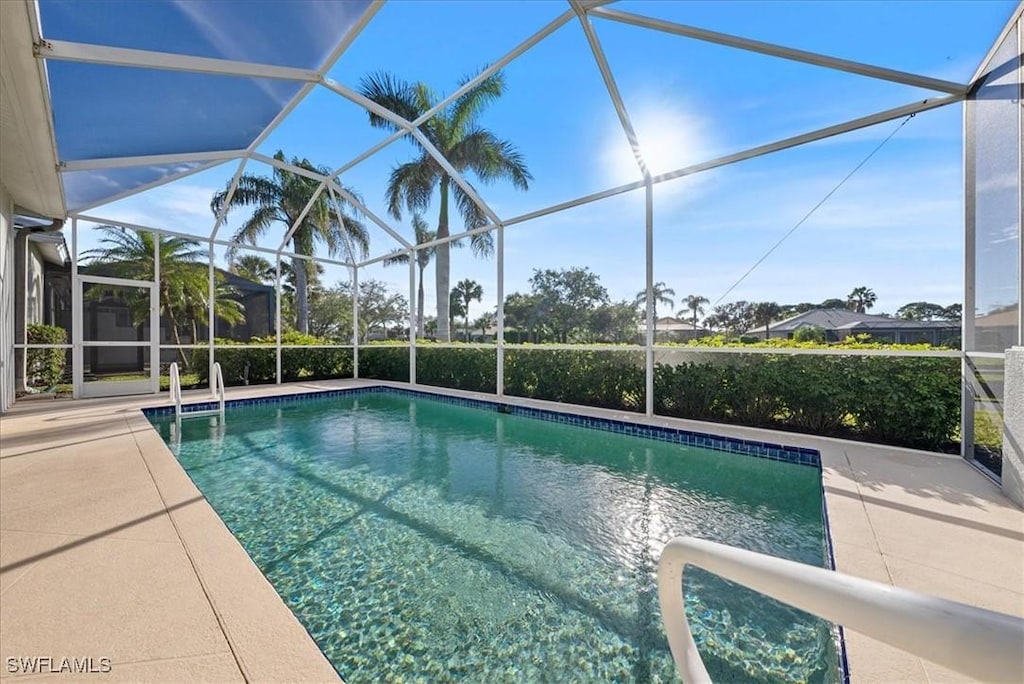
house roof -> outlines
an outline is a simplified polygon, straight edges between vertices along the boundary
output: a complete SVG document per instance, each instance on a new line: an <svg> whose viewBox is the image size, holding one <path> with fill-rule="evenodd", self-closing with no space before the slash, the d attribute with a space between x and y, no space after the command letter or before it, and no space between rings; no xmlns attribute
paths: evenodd
<svg viewBox="0 0 1024 684"><path fill-rule="evenodd" d="M947 321L925 321L904 319L870 314L843 309L814 309L770 324L771 332L792 332L801 327L814 326L829 330L853 331L879 329L936 329L959 328L959 323ZM751 333L762 332L764 327L759 326L750 330Z"/></svg>

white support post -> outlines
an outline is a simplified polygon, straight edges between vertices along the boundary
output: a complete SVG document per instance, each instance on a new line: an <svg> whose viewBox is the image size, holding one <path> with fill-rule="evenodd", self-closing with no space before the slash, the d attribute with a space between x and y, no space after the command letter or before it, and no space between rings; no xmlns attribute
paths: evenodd
<svg viewBox="0 0 1024 684"><path fill-rule="evenodd" d="M500 397L504 396L504 226L499 224L497 229L496 250L496 266L497 270L496 285L497 294L496 323L497 330L496 335L496 394Z"/></svg>
<svg viewBox="0 0 1024 684"><path fill-rule="evenodd" d="M359 312L359 289L358 266L352 265L352 294L353 316L353 330L352 334L353 354L353 379L359 379L359 320L358 316Z"/></svg>
<svg viewBox="0 0 1024 684"><path fill-rule="evenodd" d="M976 143L973 132L974 122L974 108L968 99L962 104L964 197L964 297L961 320L961 348L963 355L961 362L961 456L969 461L974 459L974 436L975 404L973 362L969 354L975 350L976 272L976 167L975 159Z"/></svg>
<svg viewBox="0 0 1024 684"><path fill-rule="evenodd" d="M71 334L72 348L72 370L73 382L72 395L75 400L81 397L81 379L83 375L84 356L83 351L83 314L81 289L78 270L78 219L73 217L71 221L71 271L72 293L72 330Z"/></svg>
<svg viewBox="0 0 1024 684"><path fill-rule="evenodd" d="M208 343L209 347L208 362L208 381L212 395L214 392L214 384L213 380L214 376L215 350L215 327L214 308L215 286L214 259L215 257L214 244L211 239L208 249Z"/></svg>
<svg viewBox="0 0 1024 684"><path fill-rule="evenodd" d="M279 253L276 260L276 274L275 285L276 289L275 334L275 381L279 386L282 382L282 349L281 345L282 329L282 296L281 273L281 257Z"/></svg>
<svg viewBox="0 0 1024 684"><path fill-rule="evenodd" d="M645 187L645 236L646 288L646 311L645 398L645 412L647 416L653 416L654 412L654 306L654 268L653 261L654 249L653 226L653 185L648 177Z"/></svg>
<svg viewBox="0 0 1024 684"><path fill-rule="evenodd" d="M151 309L150 324L150 343L149 347L150 359L150 371L152 390L155 394L159 394L160 346L161 341L160 328L160 294L161 270L160 233L153 231L154 249L154 255L153 284L150 289L150 305Z"/></svg>
<svg viewBox="0 0 1024 684"><path fill-rule="evenodd" d="M417 253L414 248L409 255L409 346L409 383L413 385L417 384L416 377L416 298L417 292L416 285Z"/></svg>

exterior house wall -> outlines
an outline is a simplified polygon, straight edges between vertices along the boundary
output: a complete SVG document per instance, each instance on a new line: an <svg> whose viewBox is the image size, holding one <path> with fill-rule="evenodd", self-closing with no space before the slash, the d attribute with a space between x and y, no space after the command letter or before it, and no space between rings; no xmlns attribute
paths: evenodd
<svg viewBox="0 0 1024 684"><path fill-rule="evenodd" d="M5 411L13 404L15 391L15 355L13 346L15 342L15 300L13 202L5 188L0 183L0 411Z"/></svg>

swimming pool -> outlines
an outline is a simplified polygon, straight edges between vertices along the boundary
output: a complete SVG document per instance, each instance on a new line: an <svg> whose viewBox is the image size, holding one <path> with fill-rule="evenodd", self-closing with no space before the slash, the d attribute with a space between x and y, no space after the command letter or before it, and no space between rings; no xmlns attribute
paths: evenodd
<svg viewBox="0 0 1024 684"><path fill-rule="evenodd" d="M595 422L519 409L511 416L488 407L454 405L417 393L371 388L229 407L225 427L208 418L186 419L178 436L171 416L150 412L150 418L200 490L343 677L349 682L408 679L490 681L663 681L677 678L658 615L655 564L664 542L680 534L693 535L820 566L828 565L819 468L778 459L790 456L774 446L714 442L722 448L762 452L766 459L675 442L696 440L683 434L601 422L597 429L555 421ZM836 681L838 660L830 625L698 570L689 570L686 579L687 612L710 673L719 681ZM812 454L795 451L791 457L810 462ZM618 433L628 429L657 439Z"/></svg>

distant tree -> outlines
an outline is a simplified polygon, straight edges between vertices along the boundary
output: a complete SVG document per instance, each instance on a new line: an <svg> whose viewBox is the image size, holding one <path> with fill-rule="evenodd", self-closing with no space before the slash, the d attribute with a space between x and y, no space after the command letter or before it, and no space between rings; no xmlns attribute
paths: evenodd
<svg viewBox="0 0 1024 684"><path fill-rule="evenodd" d="M827 341L827 334L825 329L821 327L813 325L802 325L797 327L793 334L793 340L799 342L816 342L823 343Z"/></svg>
<svg viewBox="0 0 1024 684"><path fill-rule="evenodd" d="M372 330L379 329L387 333L388 325L406 321L409 314L409 305L407 299L400 293L393 292L385 283L374 279L359 282L359 322L358 337L364 342ZM352 288L350 282L343 282L327 291L326 295L322 297L318 295L311 300L314 306L311 317L319 330L329 332L324 336L333 337L337 334L342 334L351 328L351 304ZM331 331L342 331L335 334Z"/></svg>
<svg viewBox="0 0 1024 684"><path fill-rule="evenodd" d="M865 313L868 309L872 308L877 300L877 295L869 288L862 286L853 289L847 298L848 307L859 313Z"/></svg>
<svg viewBox="0 0 1024 684"><path fill-rule="evenodd" d="M584 268L557 269L535 269L533 275L529 280L534 296L537 297L538 319L552 334L556 341L566 343L576 333L589 333L588 327L591 313L595 308L608 302L608 291L601 285L599 276Z"/></svg>
<svg viewBox="0 0 1024 684"><path fill-rule="evenodd" d="M685 312L688 315L692 313L692 323L695 331L697 326L698 316L705 313L703 305L710 303L706 297L691 294L687 296L685 300L686 304L686 308L679 311L676 316L683 317Z"/></svg>
<svg viewBox="0 0 1024 684"><path fill-rule="evenodd" d="M943 320L958 322L962 320L963 314L963 306L959 303L954 303L944 308L942 315L939 317Z"/></svg>
<svg viewBox="0 0 1024 684"><path fill-rule="evenodd" d="M796 315L819 308L836 308L834 307L827 307L822 304L816 304L808 302L804 302L786 307L792 311L791 315ZM839 308L843 308L846 303L842 303Z"/></svg>
<svg viewBox="0 0 1024 684"><path fill-rule="evenodd" d="M652 331L656 338L657 311L657 307L659 303L664 305L671 309L674 305L674 301L671 297L675 296L675 289L669 288L664 282L660 281L652 285L654 323L652 327ZM647 288L639 292L635 300L637 305L642 306L646 314Z"/></svg>
<svg viewBox="0 0 1024 684"><path fill-rule="evenodd" d="M929 321L943 318L946 312L946 308L940 305L922 301L909 303L897 309L896 316L903 319Z"/></svg>
<svg viewBox="0 0 1024 684"><path fill-rule="evenodd" d="M457 330L455 327L455 322L458 317L463 317L468 315L466 304L458 292L453 288L449 295L449 313L450 319L449 324L449 328L456 331L456 340L457 338Z"/></svg>
<svg viewBox="0 0 1024 684"><path fill-rule="evenodd" d="M492 327L496 321L496 316L494 312L487 312L476 319L473 324L474 328L480 330L481 336L486 336L488 328Z"/></svg>
<svg viewBox="0 0 1024 684"><path fill-rule="evenodd" d="M424 337L424 273L435 254L436 247L422 248L416 251L416 259L418 271L417 312L417 337ZM414 214L412 220L414 231L414 238L417 245L433 241L436 237L436 232L428 230L427 224L419 214ZM396 253L384 259L384 265L389 266L399 264L407 264L409 260L409 253Z"/></svg>
<svg viewBox="0 0 1024 684"><path fill-rule="evenodd" d="M526 333L529 342L538 342L537 335L540 322L540 297L531 294L513 293L506 297L504 308L504 312L506 331L511 327L516 329L520 333Z"/></svg>
<svg viewBox="0 0 1024 684"><path fill-rule="evenodd" d="M309 324L308 331L310 335L341 342L351 342L353 313L351 290L348 285L338 284L328 289L318 289L310 293L309 304ZM361 320L364 312L360 312Z"/></svg>
<svg viewBox="0 0 1024 684"><path fill-rule="evenodd" d="M845 300L836 298L831 298L825 300L819 304L810 308L833 309L849 309L849 300Z"/></svg>
<svg viewBox="0 0 1024 684"><path fill-rule="evenodd" d="M638 323L640 319L640 313L636 303L623 300L598 306L591 315L590 328L596 340L615 343L625 343L634 341L638 333Z"/></svg>
<svg viewBox="0 0 1024 684"><path fill-rule="evenodd" d="M458 282L452 292L458 295L463 303L463 314L465 318L465 338L468 342L470 335L469 312L470 301L481 301L483 294L482 286L477 282L470 279L464 279Z"/></svg>
<svg viewBox="0 0 1024 684"><path fill-rule="evenodd" d="M772 302L759 302L754 305L753 313L753 317L755 325L763 325L765 329L765 340L769 339L770 331L770 324L777 320L782 310L778 303Z"/></svg>
<svg viewBox="0 0 1024 684"><path fill-rule="evenodd" d="M254 254L246 254L240 255L236 254L229 264L229 272L256 283L265 284L272 284L276 279L276 268L269 260Z"/></svg>
<svg viewBox="0 0 1024 684"><path fill-rule="evenodd" d="M719 305L714 308L711 314L704 321L705 325L730 337L745 331L754 326L754 304L746 301L740 301Z"/></svg>

